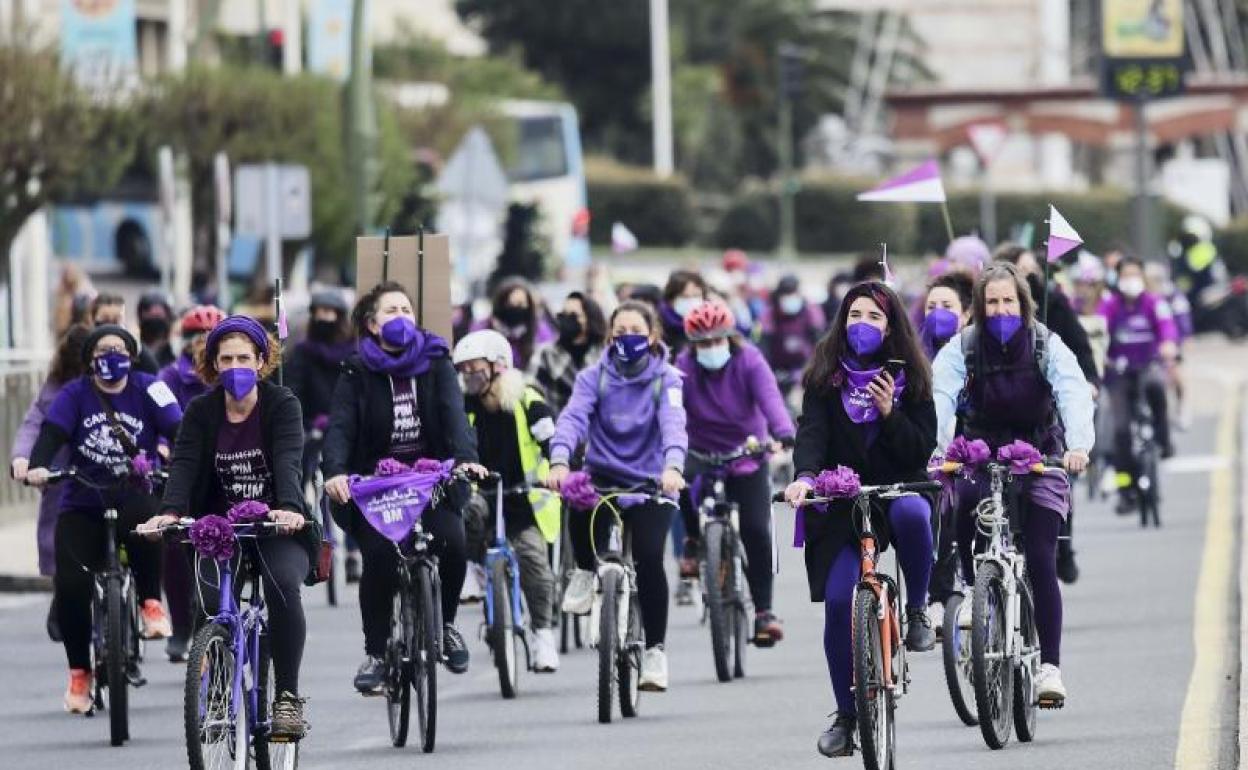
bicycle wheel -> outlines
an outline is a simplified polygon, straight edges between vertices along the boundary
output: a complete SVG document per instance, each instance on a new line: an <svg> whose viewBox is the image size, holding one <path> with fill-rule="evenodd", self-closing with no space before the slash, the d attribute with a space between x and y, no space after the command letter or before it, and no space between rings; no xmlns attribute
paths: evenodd
<svg viewBox="0 0 1248 770"><path fill-rule="evenodd" d="M105 579L104 619L105 643L105 663L107 698L107 708L109 715L111 746L121 746L128 738L128 688L127 671L128 647L126 637L127 616L121 576L113 573Z"/></svg>
<svg viewBox="0 0 1248 770"><path fill-rule="evenodd" d="M270 709L276 695L276 687L273 679L271 649L268 636L261 635L259 645L259 658L256 662L257 669L255 681L257 682L256 703L257 713L254 721L258 729L252 739L253 750L258 770L294 770L298 767L299 741L291 740L276 740L270 738ZM251 701L246 701L249 707Z"/></svg>
<svg viewBox="0 0 1248 770"><path fill-rule="evenodd" d="M236 718L246 720L241 705L233 702L233 684L235 657L230 634L224 626L213 623L203 627L195 636L188 658L184 694L184 725L188 761L191 770L233 767L235 754Z"/></svg>
<svg viewBox="0 0 1248 770"><path fill-rule="evenodd" d="M417 652L412 656L412 681L417 696L418 726L420 731L423 753L432 753L435 747L437 716L437 668L442 658L441 643L441 625L439 587L435 565L425 563L418 568L416 617L413 632L414 643L411 648Z"/></svg>
<svg viewBox="0 0 1248 770"><path fill-rule="evenodd" d="M630 595L627 631L617 664L617 681L619 692L619 700L622 716L626 718L636 717L639 711L640 690L639 685L642 658L645 646L637 594L634 589Z"/></svg>
<svg viewBox="0 0 1248 770"><path fill-rule="evenodd" d="M719 521L712 521L707 524L703 534L703 543L705 556L703 582L706 593L706 611L710 626L713 661L717 678L721 682L732 681L730 662L732 639L734 633L731 601L732 591L732 554L726 554L726 525Z"/></svg>
<svg viewBox="0 0 1248 770"><path fill-rule="evenodd" d="M852 645L855 701L857 712L859 738L863 753L864 764L867 770L892 770L892 758L894 743L894 709L893 692L885 680L884 667L885 654L880 621L878 617L879 603L875 592L867 587L861 587L855 592Z"/></svg>
<svg viewBox="0 0 1248 770"><path fill-rule="evenodd" d="M733 646L733 678L743 678L745 674L745 660L747 648L753 631L751 615L747 593L743 584L745 568L742 556L739 535L734 532L731 538L731 546L733 570L733 592L732 612L734 633Z"/></svg>
<svg viewBox="0 0 1248 770"><path fill-rule="evenodd" d="M1156 447L1149 445L1143 454L1136 484L1139 497L1139 507L1141 518L1141 527L1147 528L1151 524L1156 527L1160 527L1159 516L1159 489L1158 478L1159 472L1158 453Z"/></svg>
<svg viewBox="0 0 1248 770"><path fill-rule="evenodd" d="M513 699L517 694L520 641L517 634L512 613L512 585L507 559L495 559L490 575L492 607L492 615L488 632L491 651L498 674L501 694L504 699Z"/></svg>
<svg viewBox="0 0 1248 770"><path fill-rule="evenodd" d="M338 606L337 585L337 577L339 570L336 552L330 557L329 574L326 581L327 599L329 606L334 607ZM334 544L333 528L334 524L327 505L323 501L321 505L323 519L324 537ZM324 499L322 490L322 500Z"/></svg>
<svg viewBox="0 0 1248 770"><path fill-rule="evenodd" d="M1013 688L1013 710L1014 726L1020 742L1031 742L1036 734L1038 701L1034 682L1040 665L1038 633L1036 628L1033 597L1028 582L1024 580L1019 583L1020 630L1022 639L1021 661L1016 671Z"/></svg>
<svg viewBox="0 0 1248 770"><path fill-rule="evenodd" d="M614 689L616 682L616 668L619 657L619 640L617 616L620 581L620 573L614 569L606 569L601 575L601 608L599 614L598 663L598 680L597 697L598 721L605 724L611 722L612 718Z"/></svg>
<svg viewBox="0 0 1248 770"><path fill-rule="evenodd" d="M1007 600L1000 566L993 562L984 562L978 570L973 591L971 642L972 650L972 678L979 724L986 744L993 749L1003 748L1010 740L1013 696L1012 685L1013 664L1006 657L1007 635L1010 631L1006 624Z"/></svg>
<svg viewBox="0 0 1248 770"><path fill-rule="evenodd" d="M392 745L400 748L406 745L409 729L413 658L410 654L408 643L413 634L413 627L410 600L407 589L402 586L395 594L392 608L390 637L387 641L385 661L386 667L385 693L387 704L388 720Z"/></svg>
<svg viewBox="0 0 1248 770"><path fill-rule="evenodd" d="M974 709L974 692L972 683L970 635L967 630L959 628L957 619L959 610L965 599L961 593L955 593L950 596L945 605L942 639L942 649L945 678L952 704L960 720L967 726L974 726L979 723Z"/></svg>

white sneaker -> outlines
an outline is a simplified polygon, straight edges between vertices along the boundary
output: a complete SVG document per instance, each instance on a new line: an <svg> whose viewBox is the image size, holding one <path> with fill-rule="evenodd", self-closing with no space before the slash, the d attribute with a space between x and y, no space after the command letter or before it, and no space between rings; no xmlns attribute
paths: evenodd
<svg viewBox="0 0 1248 770"><path fill-rule="evenodd" d="M540 629L534 633L534 671L541 673L550 673L558 670L560 664L558 652L552 629Z"/></svg>
<svg viewBox="0 0 1248 770"><path fill-rule="evenodd" d="M668 687L668 668L666 655L662 645L657 645L645 650L642 661L639 683L639 690L653 692L665 692Z"/></svg>
<svg viewBox="0 0 1248 770"><path fill-rule="evenodd" d="M972 606L973 605L972 596L968 594L964 598L959 607L957 619L959 628L968 630L972 628L973 623Z"/></svg>
<svg viewBox="0 0 1248 770"><path fill-rule="evenodd" d="M578 615L589 614L593 606L595 574L586 570L574 569L564 593L562 604L562 611L569 614Z"/></svg>
<svg viewBox="0 0 1248 770"><path fill-rule="evenodd" d="M943 631L944 603L937 601L929 604L926 610L930 627L939 637Z"/></svg>
<svg viewBox="0 0 1248 770"><path fill-rule="evenodd" d="M484 567L476 562L468 561L468 568L463 585L461 589L460 604L470 604L480 602L484 599L484 591L487 581Z"/></svg>
<svg viewBox="0 0 1248 770"><path fill-rule="evenodd" d="M1041 665L1035 683L1037 699L1042 707L1055 708L1062 707L1067 696L1067 692L1061 679L1060 669L1054 665L1046 663Z"/></svg>

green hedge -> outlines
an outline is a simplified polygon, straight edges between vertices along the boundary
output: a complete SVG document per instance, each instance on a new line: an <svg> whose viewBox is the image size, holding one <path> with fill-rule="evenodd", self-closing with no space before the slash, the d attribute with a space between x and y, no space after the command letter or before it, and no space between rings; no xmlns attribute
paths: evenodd
<svg viewBox="0 0 1248 770"><path fill-rule="evenodd" d="M623 166L602 160L592 160L586 164L587 195L591 216L590 240L596 244L609 244L611 227L614 222L622 222L633 232L643 246L686 246L695 236L695 216L691 191L686 181L678 176L661 179L645 168Z"/></svg>

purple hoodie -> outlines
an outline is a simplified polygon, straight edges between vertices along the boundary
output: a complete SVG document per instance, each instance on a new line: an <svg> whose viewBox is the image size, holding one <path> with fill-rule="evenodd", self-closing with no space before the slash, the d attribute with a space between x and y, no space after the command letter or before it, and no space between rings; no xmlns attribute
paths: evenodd
<svg viewBox="0 0 1248 770"><path fill-rule="evenodd" d="M1125 362L1126 369L1134 371L1146 368L1159 357L1159 345L1165 342L1178 343L1178 331L1170 306L1161 298L1149 292L1144 292L1134 301L1129 301L1117 292L1108 295L1101 303L1099 313L1106 318L1110 341L1107 356L1107 367L1111 372L1120 360Z"/></svg>
<svg viewBox="0 0 1248 770"><path fill-rule="evenodd" d="M665 363L667 354L652 354L642 373L629 378L619 372L613 359L607 354L596 364L585 369L577 377L571 398L559 418L551 447L551 464L567 464L575 449L587 442L586 467L593 474L601 474L624 485L657 480L666 467L683 469L688 443L681 376L675 368ZM605 391L599 395L600 374L605 371ZM660 378L661 382L656 395L655 381Z"/></svg>
<svg viewBox="0 0 1248 770"><path fill-rule="evenodd" d="M157 376L159 380L165 383L174 394L179 406L184 409L192 399L207 392L208 388L199 378L195 371L193 363L187 352L183 352L178 359L160 370Z"/></svg>
<svg viewBox="0 0 1248 770"><path fill-rule="evenodd" d="M741 447L749 436L762 440L769 436L776 439L793 438L796 431L778 387L775 376L761 353L748 343L736 350L725 367L718 371L710 371L698 365L693 350L687 350L678 356L675 366L684 376L684 400L689 422L689 447L708 453L728 453Z"/></svg>

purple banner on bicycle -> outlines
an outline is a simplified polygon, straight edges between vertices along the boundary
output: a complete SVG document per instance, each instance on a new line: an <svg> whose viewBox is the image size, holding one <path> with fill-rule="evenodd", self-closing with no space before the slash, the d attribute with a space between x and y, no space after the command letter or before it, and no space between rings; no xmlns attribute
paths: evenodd
<svg viewBox="0 0 1248 770"><path fill-rule="evenodd" d="M386 538L398 543L405 539L428 506L438 485L449 478L454 461L449 460L440 464L436 470L417 470L385 476L376 476L369 478L354 476L348 480L351 497L372 527Z"/></svg>

